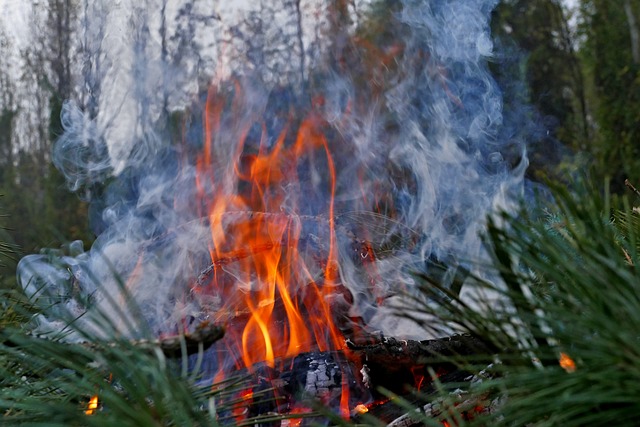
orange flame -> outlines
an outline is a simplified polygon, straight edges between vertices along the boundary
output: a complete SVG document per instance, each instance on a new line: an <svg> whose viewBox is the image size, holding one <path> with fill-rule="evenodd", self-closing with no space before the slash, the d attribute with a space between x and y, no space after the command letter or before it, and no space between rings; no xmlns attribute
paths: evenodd
<svg viewBox="0 0 640 427"><path fill-rule="evenodd" d="M227 319L232 323L227 329L227 341L230 351L249 369L259 361L273 367L277 360L313 350L327 351L345 348L344 340L333 319L329 298L334 292L338 277L338 252L336 246L334 203L336 187L336 173L333 158L323 131L324 122L317 113L312 113L300 123L297 133L292 138L286 127L269 148L266 126L261 123L262 135L256 154L245 155L245 140L253 123L238 127L235 156L231 164L225 164L232 176L215 175L221 159L216 159L216 147L230 135L221 133L225 100L213 87L209 92L205 111L204 148L198 160L196 185L205 207L211 235L210 253L213 269L210 281L193 292L217 294L226 305L218 320ZM296 208L284 188L298 183L298 169L320 158L327 171L326 193L330 195L326 213L328 232L325 254L311 266L303 258L299 246L302 230L300 218L296 216ZM348 384L344 381L341 402L341 413L348 414ZM207 196L206 188L221 188L214 196ZM283 214L281 208L286 203L291 214ZM236 97L231 110L240 109Z"/></svg>
<svg viewBox="0 0 640 427"><path fill-rule="evenodd" d="M576 365L573 359L567 354L561 351L560 356L559 363L562 368L568 373L572 373L576 371Z"/></svg>
<svg viewBox="0 0 640 427"><path fill-rule="evenodd" d="M87 406L87 410L85 410L85 414L88 415L93 415L96 410L97 410L99 405L98 397L99 396L95 395L91 397Z"/></svg>
<svg viewBox="0 0 640 427"><path fill-rule="evenodd" d="M414 366L410 369L414 379L414 387L419 391L421 390L425 379L424 371L424 367L420 366Z"/></svg>

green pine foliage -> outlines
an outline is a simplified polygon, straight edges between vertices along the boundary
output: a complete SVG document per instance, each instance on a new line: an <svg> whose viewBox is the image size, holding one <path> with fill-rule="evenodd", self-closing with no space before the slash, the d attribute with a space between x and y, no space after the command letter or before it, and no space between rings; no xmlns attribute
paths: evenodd
<svg viewBox="0 0 640 427"><path fill-rule="evenodd" d="M523 208L517 216L504 216L490 225L487 238L494 264L482 268L491 280L475 278L472 285L495 296L490 309L483 309L449 292L450 302L438 307L424 305L424 310L437 315L458 329L482 337L494 352L490 355L450 359L471 372L485 371L482 380L467 384L439 384L440 395L428 397L441 408L440 419L421 419L426 425L439 425L444 419L449 425L566 426L635 425L640 406L640 345L637 332L640 328L640 216L625 199L612 199L593 188L584 188L574 194L563 188L555 188L555 202L542 217ZM46 340L30 335L27 320L38 310L22 297L3 298L11 305L12 321L5 323L0 335L0 408L8 425L213 425L224 422L233 424L225 398L244 387L241 379L216 388L197 386L197 372L187 370L179 361L168 360L160 353L141 349L116 334L109 318L102 318L109 340L99 340L86 331L78 331L92 346L70 344L58 339ZM492 412L465 419L457 415L466 400L491 407ZM99 409L92 415L85 414L90 397L99 395ZM437 284L424 282L425 294L448 292ZM464 395L450 394L452 388L466 388ZM398 404L411 405L397 398Z"/></svg>
<svg viewBox="0 0 640 427"><path fill-rule="evenodd" d="M63 340L64 330L57 337L41 338L31 334L29 320L37 312L37 308L18 294L6 292L2 299L11 305L11 311L19 316L21 322L4 320L0 338L0 411L3 415L2 425L39 425L46 426L98 425L139 426L164 425L207 425L208 412L200 407L210 396L192 386L180 373L175 371L161 353L139 350L128 341L111 334L110 340L98 340L70 323L67 328L81 334L92 345L67 343ZM90 397L98 395L99 407L92 416L85 413ZM113 330L110 320L104 317L102 321L106 330Z"/></svg>
<svg viewBox="0 0 640 427"><path fill-rule="evenodd" d="M470 425L541 426L574 426L637 425L637 415L640 411L640 279L640 216L622 198L618 207L612 208L610 197L600 197L594 188L584 188L575 195L563 188L555 188L556 204L541 221L524 209L515 217L504 216L507 226L490 225L487 241L492 251L496 275L492 281L477 279L476 287L495 298L489 310L473 307L451 294L451 302L435 310L436 314L461 330L482 337L496 353L492 358L459 359L455 362L474 373L484 368L493 378L474 383L471 391L479 396L489 396L493 412L468 421ZM424 284L424 291L429 294L437 284ZM435 311L425 306L425 311Z"/></svg>
<svg viewBox="0 0 640 427"><path fill-rule="evenodd" d="M71 318L65 328L55 335L44 338L33 334L28 320L42 310L20 295L8 293L2 296L4 301L11 302L11 311L5 311L0 329L0 413L2 425L55 426L184 426L253 425L315 415L311 414L284 415L264 414L258 416L237 418L237 414L246 410L242 392L251 388L250 376L243 374L212 385L210 381L202 380L199 365L202 361L202 352L197 362L188 364L184 344L182 359L167 358L160 348L148 343L144 345L120 336L116 331L113 320L100 313L92 313L106 338L99 339L92 332L80 328ZM69 342L63 338L70 332L81 335L81 342ZM94 395L98 397L97 409L90 411L89 402ZM152 338L143 326L139 325L142 336ZM267 397L253 396L254 404L260 399L272 399ZM7 313L14 313L10 320Z"/></svg>

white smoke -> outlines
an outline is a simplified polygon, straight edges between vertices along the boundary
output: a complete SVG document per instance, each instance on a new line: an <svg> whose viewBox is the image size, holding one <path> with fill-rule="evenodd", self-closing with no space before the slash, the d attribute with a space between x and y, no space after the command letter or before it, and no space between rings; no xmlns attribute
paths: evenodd
<svg viewBox="0 0 640 427"><path fill-rule="evenodd" d="M327 73L322 114L333 129L337 171L336 219L340 253L341 282L354 296L350 316L364 318L369 328L399 337L429 337L427 332L391 315L389 306L399 300L399 293L416 288L413 272L428 268L427 259L468 266L485 256L480 237L489 214L507 208L521 195L526 159L524 144L504 122L501 93L486 64L493 56L489 16L497 0L475 1L406 1L396 18L404 31L403 50L396 59L398 79L366 110L345 118L344 98L355 95L353 76L346 72ZM270 89L244 79L240 107L223 115L222 131L212 146L214 161L210 170L215 184L197 188L195 164L186 164L176 148L168 146L158 126L169 98L172 110L182 110L197 93L197 82L163 61L143 24L145 11L132 5L112 10L109 23L111 42L103 54L112 57L113 68L106 74L97 117L91 117L69 102L62 111L65 133L56 146L56 164L64 170L74 190L105 180L111 171L118 176L105 193L98 220L104 230L88 253L35 255L24 257L19 266L19 278L28 296L55 304L53 313L39 318L41 331L60 330L65 321L54 317L65 312L92 329L92 317L80 315L92 306L110 315L119 333L136 335L126 301L131 297L154 332L161 333L177 329L182 318L200 319L205 311L220 308L221 301L214 295L207 301L191 299L190 289L208 260L211 231L197 208L199 194L233 196L239 187L234 167L242 133L256 118L270 115ZM289 216L299 222L306 251L323 253L329 227L316 218L326 218L329 201L321 159L308 163L308 181L283 187L286 196L280 211L268 214ZM381 185L397 210L393 219L375 214L370 198ZM382 254L374 262L377 274L374 286L362 260L368 255L356 246L366 239ZM186 130L187 137L203 138L196 125ZM402 242L388 251L384 248L396 239ZM389 303L380 306L380 297Z"/></svg>

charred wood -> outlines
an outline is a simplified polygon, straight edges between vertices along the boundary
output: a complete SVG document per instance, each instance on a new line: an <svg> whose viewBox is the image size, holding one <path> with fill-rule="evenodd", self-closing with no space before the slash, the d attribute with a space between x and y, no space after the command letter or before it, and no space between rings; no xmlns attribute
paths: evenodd
<svg viewBox="0 0 640 427"><path fill-rule="evenodd" d="M452 361L459 356L474 356L486 360L486 364L490 363L492 353L483 341L470 335L455 335L450 337L420 341L385 338L375 343L360 345L347 340L348 350L363 364L363 369L372 387L383 387L399 394L405 394L409 388L419 388L425 379L430 377L427 371L430 368L439 373L455 372L459 369Z"/></svg>
<svg viewBox="0 0 640 427"><path fill-rule="evenodd" d="M276 360L273 367L259 364L236 374L252 376L244 387L243 396L252 396L244 400L239 396L234 397L244 408L246 417L261 416L265 414L289 414L314 407L319 401L324 407L339 408L344 391L348 390L349 402L353 421L364 420L354 408L370 404L370 414L387 423L398 420L396 425L412 425L413 419L405 410L392 401L384 403L385 397L378 392L381 387L408 399L417 407L423 407L423 414L427 414L425 407L440 397L431 376L435 371L441 384L459 384L470 383L472 375L443 358L459 355L484 355L488 361L491 357L487 348L479 339L466 335L459 335L445 338L425 341L407 341L388 338L372 344L360 345L349 342L347 348L337 351L304 353L292 358ZM300 425L321 421L311 417ZM440 408L436 403L427 408ZM432 411L436 417L441 412ZM376 405L371 402L383 402Z"/></svg>
<svg viewBox="0 0 640 427"><path fill-rule="evenodd" d="M386 362L397 362L414 363L421 359L448 356L483 354L490 354L489 348L485 342L475 336L464 334L441 338L421 341L413 340L402 340L391 337L381 339L374 343L360 344L347 340L348 349L362 355L368 360Z"/></svg>
<svg viewBox="0 0 640 427"><path fill-rule="evenodd" d="M224 327L208 322L203 322L197 326L193 332L182 335L176 335L155 340L148 345L157 345L165 355L170 358L175 358L183 355L183 346L187 355L197 354L200 351L204 351L210 347L224 336ZM139 345L143 344L139 342L134 344Z"/></svg>
<svg viewBox="0 0 640 427"><path fill-rule="evenodd" d="M402 396L403 400L413 409L407 411L406 406L402 406L395 402L395 399L388 399L377 405L372 405L367 413L380 421L387 423L387 427L404 427L423 426L425 419L443 422L448 421L451 425L457 424L457 420L471 421L483 414L495 413L504 403L504 398L499 396L493 396L487 390L475 392L474 386L492 377L491 371L492 363L474 376L462 370L454 370L439 376L437 382L431 381L420 391L415 390ZM362 415L358 414L351 419L358 424L361 420Z"/></svg>
<svg viewBox="0 0 640 427"><path fill-rule="evenodd" d="M323 423L323 417L311 411L318 403L327 408L340 408L344 392L348 390L350 406L354 406L359 402L365 402L371 400L371 393L363 384L357 368L357 361L350 360L344 352L336 351L328 352L310 352L301 354L294 357L275 361L275 367L259 364L234 374L238 376L247 378L239 392L229 398L235 405L234 414L223 414L223 418L240 424L247 419L269 415L303 414L305 420L298 420L295 425L316 425ZM259 426L281 425L260 423ZM223 400L222 404L230 405Z"/></svg>

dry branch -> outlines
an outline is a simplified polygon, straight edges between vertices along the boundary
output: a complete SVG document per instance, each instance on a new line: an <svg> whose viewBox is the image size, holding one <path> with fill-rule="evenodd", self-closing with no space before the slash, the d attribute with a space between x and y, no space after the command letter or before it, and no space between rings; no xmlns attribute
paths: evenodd
<svg viewBox="0 0 640 427"><path fill-rule="evenodd" d="M123 342L119 342L115 341L109 342L98 341L94 342L84 342L77 344L69 343L69 346L80 345L86 348L98 350L105 347L114 348L123 347L123 349L130 348L145 351L154 351L158 349L168 358L178 358L183 354L183 350L188 355L195 354L210 347L224 336L224 328L209 322L203 322L197 326L193 332L180 335L168 336L150 340L146 339L136 340L130 340ZM4 338L3 346L18 348L23 345L24 339L16 338L9 335ZM49 338L43 337L30 337L33 339L47 340Z"/></svg>
<svg viewBox="0 0 640 427"><path fill-rule="evenodd" d="M625 180L624 184L633 191L636 195L640 197L640 191L628 180L630 179L625 179Z"/></svg>
<svg viewBox="0 0 640 427"><path fill-rule="evenodd" d="M167 358L179 358L184 354L189 355L196 354L207 349L224 336L224 328L209 322L203 322L197 326L193 332L177 335L167 336L151 340L132 340L127 343L136 349L153 351L158 348ZM85 345L93 346L96 344L90 343L85 343ZM117 343L110 343L109 346L117 346Z"/></svg>

